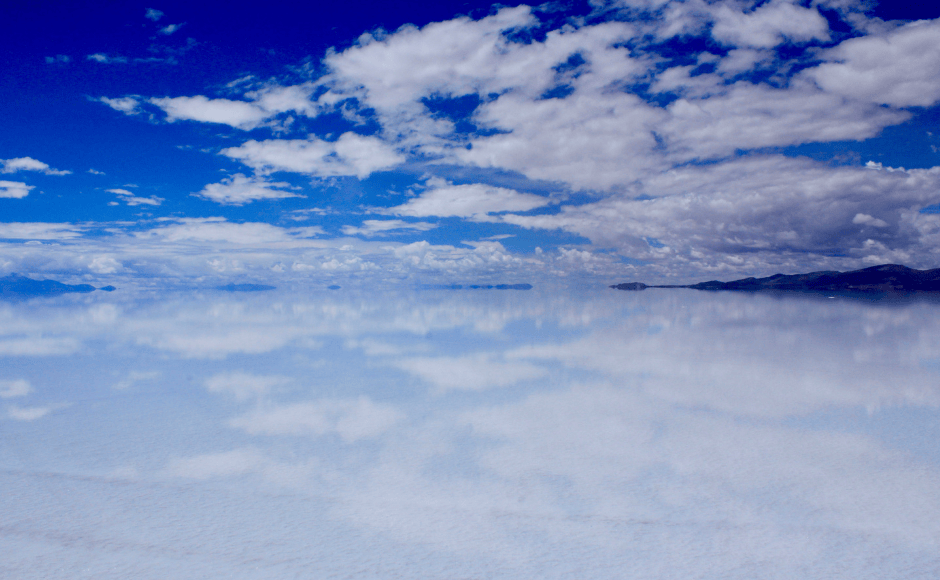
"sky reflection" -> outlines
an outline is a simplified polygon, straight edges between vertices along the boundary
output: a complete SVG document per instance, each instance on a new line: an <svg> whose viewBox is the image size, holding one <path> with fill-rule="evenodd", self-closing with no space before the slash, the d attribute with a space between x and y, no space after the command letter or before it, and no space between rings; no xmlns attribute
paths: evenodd
<svg viewBox="0 0 940 580"><path fill-rule="evenodd" d="M466 291L262 293L182 292L157 298L131 291L0 304L0 486L0 571L17 578L90 578L125 574L136 578L437 577L612 578L927 578L940 571L940 469L935 425L940 394L940 306L923 302L902 304L677 290L630 293L609 291L523 292Z"/></svg>

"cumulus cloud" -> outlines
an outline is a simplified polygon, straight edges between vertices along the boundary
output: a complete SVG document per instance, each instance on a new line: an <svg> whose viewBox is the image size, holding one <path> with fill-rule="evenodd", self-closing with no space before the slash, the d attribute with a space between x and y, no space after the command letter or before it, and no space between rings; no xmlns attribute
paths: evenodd
<svg viewBox="0 0 940 580"><path fill-rule="evenodd" d="M242 245L287 242L314 236L323 232L320 227L281 228L270 224L254 222L242 223L227 222L224 218L182 218L177 220L168 220L171 223L133 234L140 239L161 239L172 242L218 242Z"/></svg>
<svg viewBox="0 0 940 580"><path fill-rule="evenodd" d="M102 53L94 53L86 56L86 60L88 60L104 64L126 64L128 61L127 57L121 56L112 56Z"/></svg>
<svg viewBox="0 0 940 580"><path fill-rule="evenodd" d="M201 480L217 477L229 477L247 474L260 470L268 465L269 461L261 452L254 448L244 448L220 453L206 454L185 458L176 458L171 460L165 470L168 475L179 477Z"/></svg>
<svg viewBox="0 0 940 580"><path fill-rule="evenodd" d="M22 338L12 338L0 339L0 355L9 356L59 356L72 354L80 349L80 342L72 337L26 337Z"/></svg>
<svg viewBox="0 0 940 580"><path fill-rule="evenodd" d="M338 176L354 176L363 179L374 172L391 168L403 162L405 158L392 147L378 138L346 132L335 141L326 141L313 137L303 140L283 140L249 141L239 146L222 150L222 154L238 160L259 172L288 171L323 177Z"/></svg>
<svg viewBox="0 0 940 580"><path fill-rule="evenodd" d="M25 198L35 186L27 185L26 183L0 180L0 198Z"/></svg>
<svg viewBox="0 0 940 580"><path fill-rule="evenodd" d="M356 226L346 225L342 227L343 234L352 236L357 235L368 237L386 235L392 232L404 232L427 231L436 228L437 224L422 222L408 222L401 220L387 219L385 220L364 220L360 226Z"/></svg>
<svg viewBox="0 0 940 580"><path fill-rule="evenodd" d="M441 392L453 390L480 390L510 386L519 382L543 377L548 374L548 370L524 361L504 361L491 354L485 353L462 357L426 357L403 359L394 364L401 369L418 376L434 386Z"/></svg>
<svg viewBox="0 0 940 580"><path fill-rule="evenodd" d="M852 219L852 223L862 225L868 225L881 228L888 227L889 224L883 220L875 218L867 214L859 213Z"/></svg>
<svg viewBox="0 0 940 580"><path fill-rule="evenodd" d="M285 182L272 182L260 177L247 177L242 174L236 174L224 179L219 183L209 184L196 194L224 205L242 205L253 201L267 199L277 199L303 196L288 190L292 186Z"/></svg>
<svg viewBox="0 0 940 580"><path fill-rule="evenodd" d="M272 390L290 384L291 380L287 377L277 376L262 376L237 371L218 374L211 377L204 382L208 391L216 393L226 393L232 396L238 401L244 401L268 395Z"/></svg>
<svg viewBox="0 0 940 580"><path fill-rule="evenodd" d="M120 262L109 256L95 256L87 266L88 270L97 274L112 274L122 269L122 266Z"/></svg>
<svg viewBox="0 0 940 580"><path fill-rule="evenodd" d="M112 387L116 390L123 390L128 389L143 381L151 381L160 377L161 373L158 371L131 371L127 374L126 378L118 382Z"/></svg>
<svg viewBox="0 0 940 580"><path fill-rule="evenodd" d="M163 17L164 13L159 10L151 8L147 8L145 12L145 18L146 18L155 22L159 21Z"/></svg>
<svg viewBox="0 0 940 580"><path fill-rule="evenodd" d="M0 238L9 239L44 240L65 240L79 237L83 231L82 227L66 223L20 222L0 223Z"/></svg>
<svg viewBox="0 0 940 580"><path fill-rule="evenodd" d="M9 398L25 396L30 393L32 389L28 381L20 379L21 380L4 380L0 381L0 398Z"/></svg>
<svg viewBox="0 0 940 580"><path fill-rule="evenodd" d="M38 160L28 157L16 158L0 160L3 167L0 169L0 173L12 173L20 171L34 171L43 173L47 175L67 175L73 173L70 171L53 169L47 164Z"/></svg>
<svg viewBox="0 0 940 580"><path fill-rule="evenodd" d="M140 102L136 97L129 96L118 98L101 97L96 100L107 105L113 109L128 115L138 114Z"/></svg>
<svg viewBox="0 0 940 580"><path fill-rule="evenodd" d="M243 101L235 101L227 99L211 99L200 95L195 97L153 98L149 99L150 103L160 108L166 113L168 122L173 122L179 120L188 120L228 125L242 129L252 129L260 126L269 115L266 111L251 103Z"/></svg>
<svg viewBox="0 0 940 580"><path fill-rule="evenodd" d="M9 418L20 421L33 421L43 417L49 413L51 409L47 407L27 407L11 406L7 408Z"/></svg>
<svg viewBox="0 0 940 580"><path fill-rule="evenodd" d="M376 214L402 218L447 217L569 232L588 238L592 244L560 248L531 258L555 274L570 269L598 273L617 268L617 256L645 262L662 275L699 272L763 271L777 264L826 268L885 259L927 264L935 258L936 218L918 211L939 201L933 195L937 179L931 170L870 172L765 154L778 148L809 143L865 140L912 117L911 106L929 106L940 100L940 59L936 50L939 22L885 23L866 15L864 6L850 2L621 0L595 3L595 16L619 14L605 23L598 18L555 26L540 8L504 8L477 20L465 17L361 37L353 45L324 56L321 77L291 84L245 77L229 83L227 98L127 96L97 100L127 115L159 107L168 120L223 124L243 130L287 128L297 116L342 115L359 131L288 139L253 139L220 152L252 169L207 186L196 195L233 205L297 195L284 183L267 180L272 172L291 172L319 178L350 176L361 178L402 166L458 167L478 183L459 185L429 182L426 190L392 208L370 210ZM291 272L360 272L375 268L444 272L507 267L523 259L490 240L470 248L416 243L281 257L275 266ZM252 224L176 222L139 235L155 239L199 228L204 236L218 229L224 244L299 247L304 234ZM434 226L404 219L372 219L342 227L343 235L370 238L386 232L422 232ZM5 181L5 197L24 197L32 186ZM560 210L547 215L519 215L557 202ZM679 59L670 38L692 39ZM237 261L221 255L212 258L219 269L232 268ZM553 196L526 194L534 179ZM209 239L180 240L180 244L212 244ZM846 23L831 34L827 19Z"/></svg>
<svg viewBox="0 0 940 580"><path fill-rule="evenodd" d="M698 5L696 18L715 22L712 33L740 46L725 58L702 52L701 63L714 62L716 72L703 74L687 64L654 70L655 53L645 56L641 39L646 22L614 22L550 31L544 40L527 44L510 42L504 33L533 25L537 21L527 7L508 9L478 21L461 18L420 28L408 27L379 40L366 36L359 44L324 59L331 71L326 80L334 92L352 97L376 111L389 137L449 162L513 170L532 178L554 181L580 189L615 190L693 159L720 158L744 150L812 142L863 139L876 135L886 126L907 120L909 114L863 101L845 102L845 94L829 91L808 80L784 85L744 80L729 85L725 79L777 58L771 49L781 42L827 41L828 25L816 9L778 0L751 11L736 4ZM481 99L471 118L476 125L491 130L489 135L459 135L451 121L434 114L425 105L427 98L454 98L475 95ZM645 100L627 88L650 80L650 92L679 96L665 107ZM641 42L639 49L627 50L625 41ZM679 18L667 12L655 18Z"/></svg>
<svg viewBox="0 0 940 580"><path fill-rule="evenodd" d="M391 405L376 403L366 396L361 396L355 399L327 399L258 410L246 415L232 419L229 423L232 427L243 429L251 434L280 435L310 435L321 436L334 432L347 442L354 442L363 439L372 438L382 434L404 418L403 414Z"/></svg>
<svg viewBox="0 0 940 580"><path fill-rule="evenodd" d="M702 268L765 270L775 261L806 260L813 254L824 256L835 248L859 260L871 254L874 241L905 253L893 257L907 263L920 263L931 267L934 253L927 217L916 210L935 202L940 184L940 168L889 172L848 167L834 168L803 159L769 156L747 158L719 164L678 169L647 180L641 192L654 194L637 199L636 192L574 207L565 207L556 215L530 216L502 215L499 220L527 227L560 228L583 235L602 247L618 247L625 256L669 263L688 274ZM803 268L818 263L802 262ZM859 228L859 223L876 227ZM649 239L659 240L654 246Z"/></svg>
<svg viewBox="0 0 940 580"><path fill-rule="evenodd" d="M717 3L713 9L714 24L711 31L712 37L722 43L740 47L771 48L787 40L795 42L807 42L813 40L829 40L829 24L815 8L806 8L787 0L775 0L764 4L749 12L742 12L739 4L731 3Z"/></svg>
<svg viewBox="0 0 940 580"><path fill-rule="evenodd" d="M118 195L120 199L130 206L146 205L153 206L157 206L161 205L164 199L156 196L146 197L137 196L132 192L125 189L116 188L114 189L107 189L108 192Z"/></svg>
<svg viewBox="0 0 940 580"><path fill-rule="evenodd" d="M438 182L434 188L403 204L389 209L388 212L398 215L417 217L437 216L442 217L452 216L479 219L484 219L488 214L500 212L522 212L545 206L551 203L550 199L537 195L518 192L510 189L480 184L455 185Z"/></svg>
<svg viewBox="0 0 940 580"><path fill-rule="evenodd" d="M171 35L180 29L185 23L181 23L179 24L172 24L168 25L161 29L160 29L159 33L165 35Z"/></svg>
<svg viewBox="0 0 940 580"><path fill-rule="evenodd" d="M824 52L822 56L830 61L808 70L806 74L825 90L836 94L880 104L902 107L917 106L930 106L940 101L940 51L935 50L940 40L940 20L913 22L888 32L850 39Z"/></svg>
<svg viewBox="0 0 940 580"><path fill-rule="evenodd" d="M312 94L317 88L316 83L304 83L297 85L282 86L275 84L268 84L258 89L247 92L244 96L251 100L253 104L265 111L271 116L279 113L294 112L308 116L314 116L321 111L321 106L312 100Z"/></svg>

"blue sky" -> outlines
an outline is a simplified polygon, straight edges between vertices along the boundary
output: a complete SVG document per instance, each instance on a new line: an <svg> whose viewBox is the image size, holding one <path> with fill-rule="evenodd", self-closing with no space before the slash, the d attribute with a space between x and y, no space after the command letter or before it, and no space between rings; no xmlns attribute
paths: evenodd
<svg viewBox="0 0 940 580"><path fill-rule="evenodd" d="M938 10L843 0L749 2L622 0L571 4L367 3L262 9L209 3L32 3L2 9L4 75L0 76L0 272L119 283L229 279L272 282L542 280L687 281L823 269L848 269L889 262L936 268L940 223L940 24Z"/></svg>

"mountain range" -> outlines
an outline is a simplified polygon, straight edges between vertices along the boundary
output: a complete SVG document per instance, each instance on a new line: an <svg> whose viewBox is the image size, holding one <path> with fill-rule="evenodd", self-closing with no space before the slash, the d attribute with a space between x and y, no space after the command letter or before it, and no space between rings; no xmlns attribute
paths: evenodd
<svg viewBox="0 0 940 580"><path fill-rule="evenodd" d="M13 273L0 278L0 297L52 296L68 293L88 293L96 290L111 291L117 289L112 286L107 286L100 288L87 284L70 285L53 280L45 280L39 281L17 274Z"/></svg>
<svg viewBox="0 0 940 580"><path fill-rule="evenodd" d="M848 272L824 271L790 275L778 274L763 278L752 277L726 282L716 280L687 285L648 285L638 282L634 282L612 285L611 288L636 291L648 288L687 288L699 290L770 291L890 293L933 292L940 292L940 269L918 270L896 264L886 264Z"/></svg>

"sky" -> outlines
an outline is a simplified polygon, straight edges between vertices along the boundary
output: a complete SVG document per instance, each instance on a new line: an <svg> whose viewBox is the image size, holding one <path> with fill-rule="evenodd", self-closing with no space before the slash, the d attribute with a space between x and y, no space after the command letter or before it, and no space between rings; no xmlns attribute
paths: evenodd
<svg viewBox="0 0 940 580"><path fill-rule="evenodd" d="M363 2L282 7L238 4L35 2L0 7L0 243L0 272L105 284L199 284L223 280L281 284L454 282L686 282L898 263L919 268L937 268L940 206L940 9L914 3L898 6L848 0L789 1L599 0L536 5L469 2Z"/></svg>

